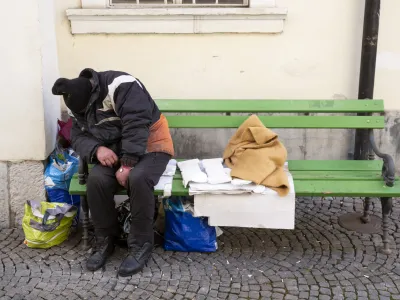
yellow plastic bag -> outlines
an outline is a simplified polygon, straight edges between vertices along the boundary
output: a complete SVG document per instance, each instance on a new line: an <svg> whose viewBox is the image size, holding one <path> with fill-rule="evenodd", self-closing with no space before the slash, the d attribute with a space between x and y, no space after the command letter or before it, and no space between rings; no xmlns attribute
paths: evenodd
<svg viewBox="0 0 400 300"><path fill-rule="evenodd" d="M27 201L25 205L25 212L22 224L25 236L25 244L31 248L48 248L60 244L68 238L73 220L77 212L77 207L64 203L56 203L33 201Z"/></svg>

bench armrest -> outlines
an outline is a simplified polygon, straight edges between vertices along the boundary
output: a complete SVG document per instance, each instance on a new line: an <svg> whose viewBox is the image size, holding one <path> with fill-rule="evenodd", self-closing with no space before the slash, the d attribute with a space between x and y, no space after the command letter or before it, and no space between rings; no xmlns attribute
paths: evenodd
<svg viewBox="0 0 400 300"><path fill-rule="evenodd" d="M370 145L375 154L379 157L383 159L382 176L387 186L392 187L394 186L395 178L395 166L393 158L390 155L380 152L376 144L373 129L369 129L369 137Z"/></svg>
<svg viewBox="0 0 400 300"><path fill-rule="evenodd" d="M79 159L79 167L78 172L79 184L81 185L85 185L86 183L87 178L88 174L88 165L86 161L81 156Z"/></svg>

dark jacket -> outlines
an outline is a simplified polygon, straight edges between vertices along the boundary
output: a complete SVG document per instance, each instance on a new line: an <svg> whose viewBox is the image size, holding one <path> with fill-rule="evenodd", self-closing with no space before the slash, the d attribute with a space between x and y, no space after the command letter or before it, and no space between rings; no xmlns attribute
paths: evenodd
<svg viewBox="0 0 400 300"><path fill-rule="evenodd" d="M147 142L149 137L149 128L159 120L161 115L159 109L142 83L131 75L123 72L115 71L97 72L91 69L85 69L80 73L80 77L85 77L91 80L92 86L91 98L84 114L73 114L74 119L71 134L72 146L75 151L88 162L92 163L96 162L96 151L99 146L105 146L113 150L120 158L122 165L134 166L141 156L145 154Z"/></svg>

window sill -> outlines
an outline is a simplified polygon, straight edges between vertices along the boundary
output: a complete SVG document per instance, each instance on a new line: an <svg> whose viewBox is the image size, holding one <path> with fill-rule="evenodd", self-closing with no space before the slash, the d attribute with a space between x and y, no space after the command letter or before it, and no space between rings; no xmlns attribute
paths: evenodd
<svg viewBox="0 0 400 300"><path fill-rule="evenodd" d="M99 34L103 33L110 34L145 33L178 33L182 34L197 33L282 33L284 24L287 13L287 8L139 8L137 9L71 9L67 10L67 15L71 23L72 34Z"/></svg>

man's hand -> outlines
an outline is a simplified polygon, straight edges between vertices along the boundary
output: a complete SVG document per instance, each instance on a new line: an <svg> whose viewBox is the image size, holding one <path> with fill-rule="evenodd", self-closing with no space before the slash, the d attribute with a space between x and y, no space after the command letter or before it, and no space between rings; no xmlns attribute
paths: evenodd
<svg viewBox="0 0 400 300"><path fill-rule="evenodd" d="M96 155L96 156L99 162L104 166L112 167L118 162L118 158L116 154L110 149L106 147L102 146L98 147Z"/></svg>
<svg viewBox="0 0 400 300"><path fill-rule="evenodd" d="M121 166L118 170L115 175L117 180L120 185L126 188L127 186L129 174L132 169L132 168L124 166Z"/></svg>

